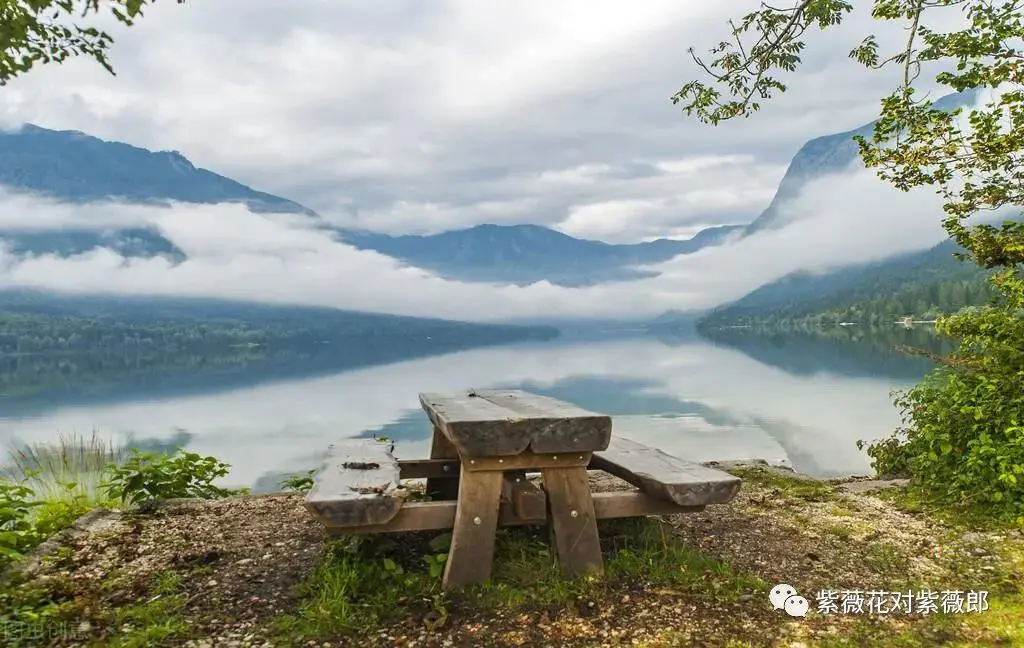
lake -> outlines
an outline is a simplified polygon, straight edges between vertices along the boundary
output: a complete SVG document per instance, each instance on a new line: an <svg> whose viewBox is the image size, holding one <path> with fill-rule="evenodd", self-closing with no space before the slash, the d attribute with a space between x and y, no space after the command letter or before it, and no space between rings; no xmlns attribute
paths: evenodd
<svg viewBox="0 0 1024 648"><path fill-rule="evenodd" d="M175 364L174 371L140 370L137 362L70 361L7 366L5 391L0 394L0 442L7 447L55 440L58 434L98 435L145 449L168 449L180 444L193 451L216 456L232 465L230 485L275 490L282 476L315 467L331 440L379 435L392 438L400 457L426 456L431 431L416 394L480 388L520 388L559 398L613 416L613 431L694 461L760 458L820 477L870 473L869 461L855 443L887 436L900 422L889 392L914 384L929 369L926 361L905 356L891 347L921 338L921 331L894 329L880 335L843 331L828 335L723 333L710 340L689 332L661 338L650 334L569 334L552 341L483 348L337 371L328 362L298 357L277 363L261 357L237 363L198 360Z"/></svg>

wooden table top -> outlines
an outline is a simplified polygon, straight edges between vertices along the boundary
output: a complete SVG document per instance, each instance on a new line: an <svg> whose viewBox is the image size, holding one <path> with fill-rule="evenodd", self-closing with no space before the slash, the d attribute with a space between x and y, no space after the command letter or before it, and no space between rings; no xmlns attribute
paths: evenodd
<svg viewBox="0 0 1024 648"><path fill-rule="evenodd" d="M612 422L610 416L596 413L556 399L518 390L468 390L452 394L423 393L419 396L421 404L432 422L464 456L477 457L509 456L529 451L539 454L566 452L591 452L605 450L611 441Z"/></svg>

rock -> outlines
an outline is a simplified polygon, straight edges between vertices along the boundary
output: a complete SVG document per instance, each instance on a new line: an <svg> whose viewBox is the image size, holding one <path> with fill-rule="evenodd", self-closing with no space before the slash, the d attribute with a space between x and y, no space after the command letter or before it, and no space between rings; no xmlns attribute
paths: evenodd
<svg viewBox="0 0 1024 648"><path fill-rule="evenodd" d="M743 594L738 597L738 601L741 603L746 603L752 600L754 596L753 597L753 594L746 593L748 594Z"/></svg>

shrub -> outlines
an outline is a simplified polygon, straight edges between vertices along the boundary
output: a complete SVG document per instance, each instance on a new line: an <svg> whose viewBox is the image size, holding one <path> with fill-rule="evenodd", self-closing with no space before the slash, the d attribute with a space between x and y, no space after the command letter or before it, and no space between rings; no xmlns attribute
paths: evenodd
<svg viewBox="0 0 1024 648"><path fill-rule="evenodd" d="M0 568L5 567L10 561L20 558L37 543L37 533L30 519L32 509L39 504L32 499L34 495L32 489L5 479L0 479Z"/></svg>
<svg viewBox="0 0 1024 648"><path fill-rule="evenodd" d="M960 349L916 387L896 394L895 402L902 412L903 425L895 434L867 447L875 468L880 473L903 473L912 477L917 484L947 503L980 506L1024 524L1024 320L1020 313L1005 307L966 310L939 322L940 332L960 338Z"/></svg>
<svg viewBox="0 0 1024 648"><path fill-rule="evenodd" d="M108 477L103 483L102 488L107 495L129 504L135 504L149 500L163 500L177 498L191 498L212 499L231 495L237 492L219 487L212 482L227 475L231 466L209 456L204 457L196 453L179 450L175 455L163 455L132 449L129 457L123 464L110 467Z"/></svg>

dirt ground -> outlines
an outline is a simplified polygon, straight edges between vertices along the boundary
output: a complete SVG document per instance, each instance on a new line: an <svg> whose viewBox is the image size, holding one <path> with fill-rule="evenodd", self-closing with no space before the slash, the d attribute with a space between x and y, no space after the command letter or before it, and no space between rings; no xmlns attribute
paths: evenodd
<svg viewBox="0 0 1024 648"><path fill-rule="evenodd" d="M111 625L109 611L130 604L159 600L153 581L172 573L186 599L181 609L191 638L169 644L208 648L275 645L270 620L296 608L295 589L320 558L325 536L303 506L301 495L277 494L201 502L173 502L146 516L108 512L91 516L88 524L47 547L49 556L28 568L29 579L73 596L83 612L80 624L52 646L95 645ZM930 583L934 589L965 589L998 577L1011 592L1024 574L996 566L996 543L1023 544L1020 533L951 535L930 520L902 511L874 494L855 487L824 495L746 480L741 493L731 504L711 507L700 513L668 517L665 522L693 547L769 584L788 583L807 596L820 590L873 589L900 580ZM311 646L672 646L747 646L882 645L875 643L841 643L863 624L863 616L810 614L796 619L772 608L764 591L717 597L639 586L556 610L482 615L455 609L442 628L429 628L415 613L372 637L307 643ZM945 624L930 644L926 628L922 645L941 645L955 634L968 645L1009 645L966 618L949 630ZM927 622L907 616L878 620L890 634ZM596 490L629 487L611 477L594 480ZM952 575L949 564L961 565Z"/></svg>

